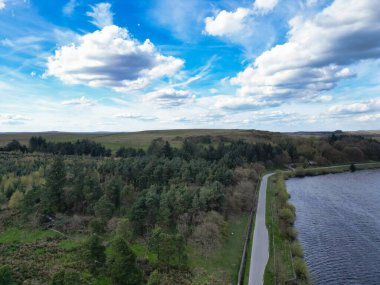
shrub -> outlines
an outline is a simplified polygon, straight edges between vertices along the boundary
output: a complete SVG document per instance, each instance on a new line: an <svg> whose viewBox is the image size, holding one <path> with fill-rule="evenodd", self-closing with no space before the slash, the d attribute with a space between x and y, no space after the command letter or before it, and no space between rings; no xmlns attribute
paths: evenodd
<svg viewBox="0 0 380 285"><path fill-rule="evenodd" d="M299 242L295 241L291 244L291 248L292 256L294 257L298 257L302 258L304 255L304 253L302 247Z"/></svg>
<svg viewBox="0 0 380 285"><path fill-rule="evenodd" d="M156 270L154 270L150 275L148 280L147 285L159 285L160 283L160 276L158 271Z"/></svg>
<svg viewBox="0 0 380 285"><path fill-rule="evenodd" d="M302 259L297 257L295 258L294 259L294 269L298 279L306 281L307 280L309 280L309 273L306 265Z"/></svg>
<svg viewBox="0 0 380 285"><path fill-rule="evenodd" d="M288 207L286 208L284 208L280 209L279 213L279 217L289 224L293 224L294 222L295 217L293 211Z"/></svg>
<svg viewBox="0 0 380 285"><path fill-rule="evenodd" d="M23 193L19 191L15 191L12 195L9 201L9 208L14 209L20 209L22 207L22 203L24 199L24 195Z"/></svg>
<svg viewBox="0 0 380 285"><path fill-rule="evenodd" d="M12 271L10 267L6 265L0 267L0 285L9 285L13 284L12 279Z"/></svg>

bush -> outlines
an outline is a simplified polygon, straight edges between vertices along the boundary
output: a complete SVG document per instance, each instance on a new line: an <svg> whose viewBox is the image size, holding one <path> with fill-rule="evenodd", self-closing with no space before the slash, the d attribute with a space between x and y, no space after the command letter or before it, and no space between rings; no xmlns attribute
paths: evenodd
<svg viewBox="0 0 380 285"><path fill-rule="evenodd" d="M286 237L290 240L295 240L297 237L298 233L295 228L294 228L290 226L290 228L289 226L286 230Z"/></svg>
<svg viewBox="0 0 380 285"><path fill-rule="evenodd" d="M294 269L298 279L305 281L309 280L309 274L308 269L306 265L302 259L297 257L295 258L294 259Z"/></svg>
<svg viewBox="0 0 380 285"><path fill-rule="evenodd" d="M293 212L290 208L286 207L288 208L284 208L280 209L279 213L279 217L289 224L293 224L294 223L295 217Z"/></svg>
<svg viewBox="0 0 380 285"><path fill-rule="evenodd" d="M103 234L105 231L105 222L100 219L95 218L91 220L89 224L89 229L91 233L96 234Z"/></svg>
<svg viewBox="0 0 380 285"><path fill-rule="evenodd" d="M55 274L54 275L50 283L48 284L53 285L83 285L85 284L79 273L72 271L67 271L61 270L63 271L60 271Z"/></svg>
<svg viewBox="0 0 380 285"><path fill-rule="evenodd" d="M295 172L295 176L298 177L303 178L301 177L305 177L306 174L304 169L302 168L297 168Z"/></svg>
<svg viewBox="0 0 380 285"><path fill-rule="evenodd" d="M23 193L19 191L15 191L12 195L9 201L9 208L14 209L20 209L22 207L22 203L24 199L24 195Z"/></svg>
<svg viewBox="0 0 380 285"><path fill-rule="evenodd" d="M303 258L304 254L302 247L298 241L294 241L291 245L291 248L292 256L295 257Z"/></svg>
<svg viewBox="0 0 380 285"><path fill-rule="evenodd" d="M159 285L160 283L160 276L158 271L156 270L154 270L150 275L148 280L147 285Z"/></svg>
<svg viewBox="0 0 380 285"><path fill-rule="evenodd" d="M0 267L0 285L9 285L13 284L12 279L12 271L10 267L6 265Z"/></svg>

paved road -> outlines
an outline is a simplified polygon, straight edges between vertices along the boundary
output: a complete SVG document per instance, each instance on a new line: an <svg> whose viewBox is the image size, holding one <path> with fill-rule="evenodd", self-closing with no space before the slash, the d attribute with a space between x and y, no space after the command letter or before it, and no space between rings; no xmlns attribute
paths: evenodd
<svg viewBox="0 0 380 285"><path fill-rule="evenodd" d="M262 285L263 281L265 268L268 261L269 255L269 243L268 232L265 221L266 211L266 197L267 183L268 179L272 174L267 174L262 179L259 192L259 196L254 229L253 242L250 265L249 281L248 285Z"/></svg>

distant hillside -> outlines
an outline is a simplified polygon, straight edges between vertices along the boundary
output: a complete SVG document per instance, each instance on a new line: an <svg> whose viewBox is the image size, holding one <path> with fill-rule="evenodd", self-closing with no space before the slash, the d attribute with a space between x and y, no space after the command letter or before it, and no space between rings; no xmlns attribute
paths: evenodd
<svg viewBox="0 0 380 285"><path fill-rule="evenodd" d="M223 139L238 140L240 139L249 142L278 142L283 136L304 137L322 137L331 136L332 133L343 133L342 131L328 132L329 131L309 132L292 132L282 133L265 131L234 129L179 129L175 130L158 130L124 133L104 132L80 133L61 132L19 133L0 133L0 146L4 146L13 139L20 141L20 143L27 145L29 140L33 136L43 136L46 140L55 142L72 141L80 139L88 139L102 144L112 150L116 150L122 146L137 147L146 149L152 140L159 138L166 140L175 147L180 146L184 139L191 137L197 137L201 140L210 140L216 143ZM380 140L380 131L357 131L353 132L347 132L347 134L360 135L369 138L374 138Z"/></svg>
<svg viewBox="0 0 380 285"><path fill-rule="evenodd" d="M107 133L103 132L89 133L77 133L55 132L27 133L6 133L0 134L0 146L4 146L13 139L20 141L20 143L27 145L29 140L32 136L43 136L46 140L55 142L70 141L74 141L80 139L89 139L102 144L111 149L116 150L121 146L125 146L147 148L153 139L160 138L169 142L175 147L181 145L184 139L191 137L198 137L206 139L211 139L211 141L218 142L223 138L227 139L236 140L241 139L250 142L264 142L271 141L282 136L280 133L276 133L264 131L251 130L223 129L181 129L177 130L168 130L148 131L125 133Z"/></svg>

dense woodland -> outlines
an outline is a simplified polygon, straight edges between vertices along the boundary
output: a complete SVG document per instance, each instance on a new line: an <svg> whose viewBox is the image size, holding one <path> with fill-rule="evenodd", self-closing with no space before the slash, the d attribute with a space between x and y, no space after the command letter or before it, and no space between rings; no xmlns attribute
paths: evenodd
<svg viewBox="0 0 380 285"><path fill-rule="evenodd" d="M43 137L32 137L27 147L14 140L0 149L0 231L12 237L0 243L0 278L0 284L151 284L230 284L234 276L219 274L199 278L201 274L192 261L197 256L207 259L222 247L228 236L227 227L231 219L246 216L254 205L255 189L260 175L267 169L282 168L292 164L306 166L312 163L320 165L376 160L380 160L380 145L378 141L355 136L337 135L320 138L313 137L307 138L284 136L271 141L254 143L222 137L203 136L186 138L178 149L161 139L154 139L147 149L122 147L114 153L100 144L87 140L72 142L47 142ZM17 235L19 229L25 229L37 235L48 235L44 238L22 243Z"/></svg>

